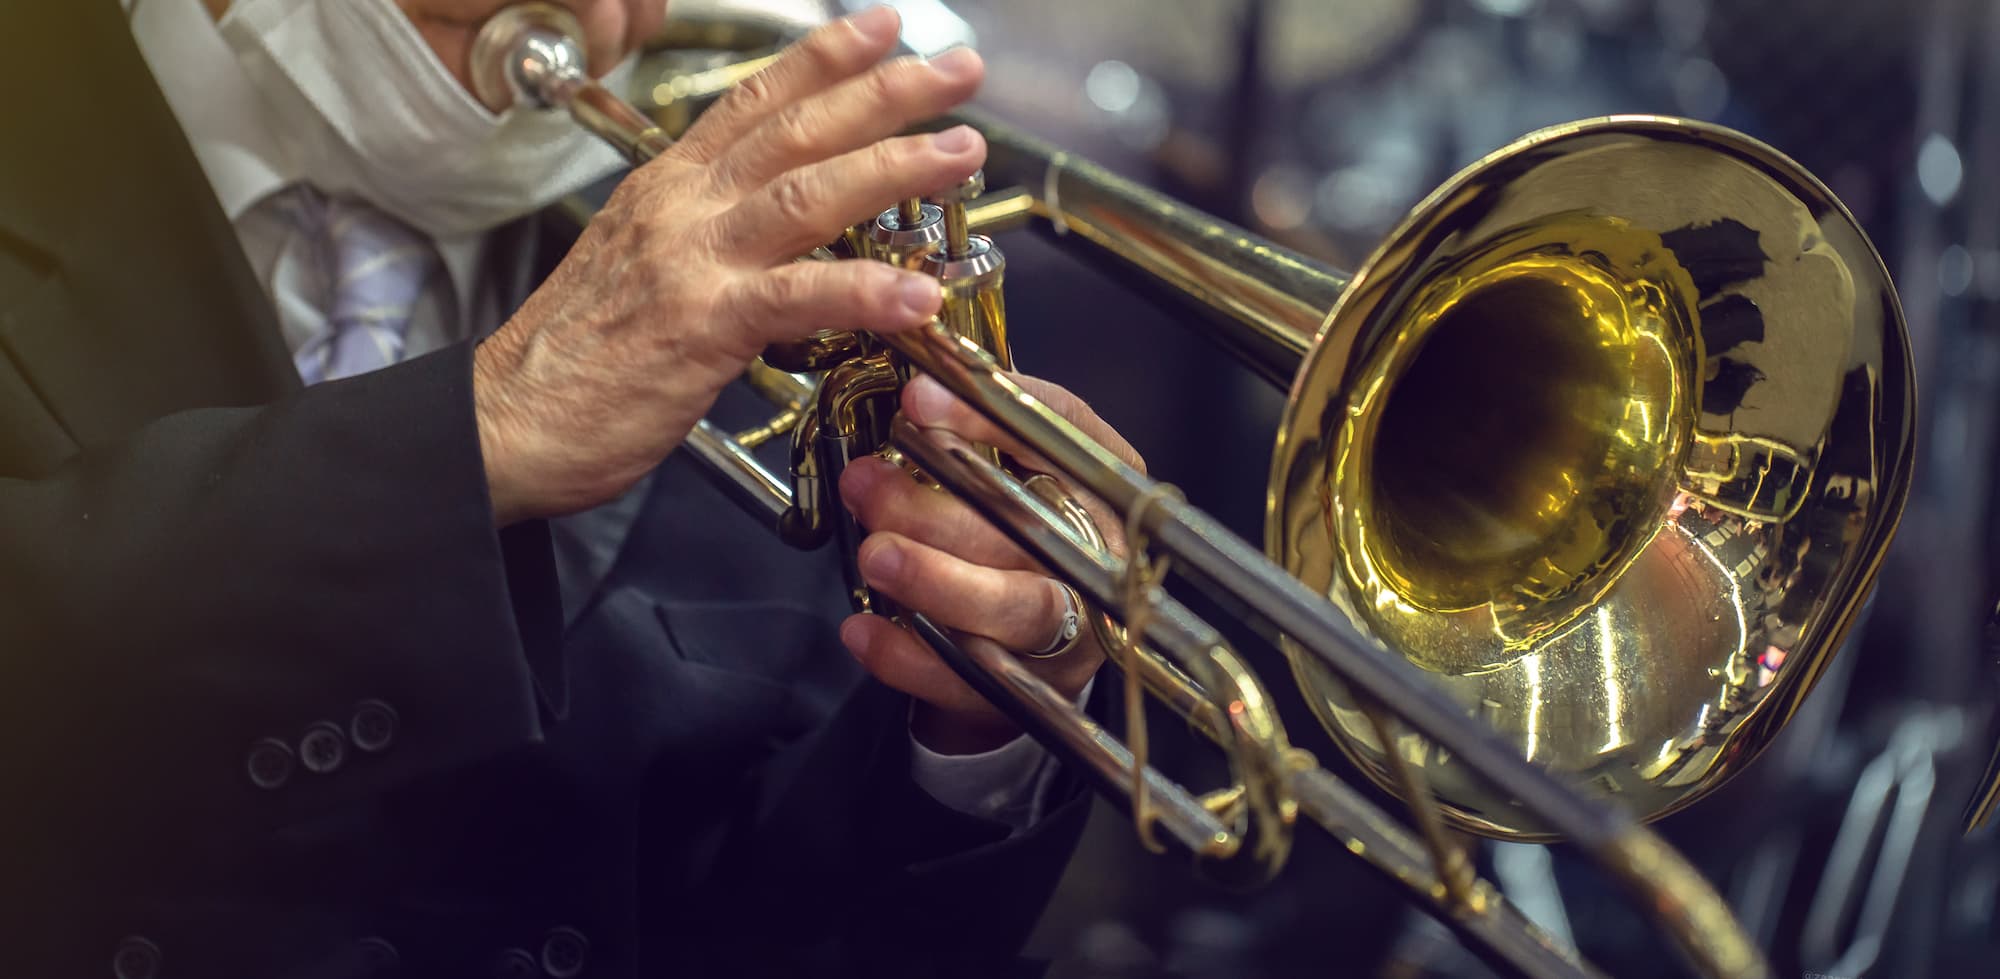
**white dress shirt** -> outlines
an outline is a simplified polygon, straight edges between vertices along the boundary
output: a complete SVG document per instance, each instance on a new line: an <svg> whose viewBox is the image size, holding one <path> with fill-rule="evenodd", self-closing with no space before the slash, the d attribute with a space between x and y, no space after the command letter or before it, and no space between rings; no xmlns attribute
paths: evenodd
<svg viewBox="0 0 2000 979"><path fill-rule="evenodd" d="M288 347L295 352L324 327L334 297L326 266L313 257L317 246L272 202L275 195L301 181L303 170L266 115L274 111L249 80L200 0L124 0L138 44L187 136L258 278L274 302ZM973 755L941 755L913 741L912 776L934 799L960 812L1004 822L1019 831L1037 818L1056 767L1039 744L1023 736L994 751ZM411 358L478 335L496 327L507 310L504 286L483 270L521 265L491 251L502 246L486 233L431 240L441 262L413 310L404 355ZM382 91L380 98L395 99L396 91Z"/></svg>

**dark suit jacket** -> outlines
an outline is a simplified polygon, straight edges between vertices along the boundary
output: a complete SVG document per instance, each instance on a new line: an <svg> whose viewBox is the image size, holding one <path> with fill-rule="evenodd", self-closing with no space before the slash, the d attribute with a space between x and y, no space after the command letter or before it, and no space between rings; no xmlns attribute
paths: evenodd
<svg viewBox="0 0 2000 979"><path fill-rule="evenodd" d="M546 526L493 531L471 407L469 344L352 380L300 390L268 310L186 144L133 47L116 3L0 0L0 36L26 40L0 66L0 284L0 941L11 975L194 979L292 976L953 974L997 970L1032 923L1073 843L1083 805L1070 785L1057 812L1025 838L942 809L908 782L905 702L858 676L831 638L832 569L788 555L677 465L656 473L627 541L596 539L603 578L561 604Z"/></svg>

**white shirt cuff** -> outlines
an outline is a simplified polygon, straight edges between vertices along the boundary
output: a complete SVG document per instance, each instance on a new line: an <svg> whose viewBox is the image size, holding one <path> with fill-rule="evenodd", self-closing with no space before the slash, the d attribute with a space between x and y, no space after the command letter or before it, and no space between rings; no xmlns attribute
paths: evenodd
<svg viewBox="0 0 2000 979"><path fill-rule="evenodd" d="M931 750L912 737L911 775L915 783L941 804L963 814L1003 823L1019 833L1042 817L1046 796L1059 767L1043 746L1025 734L996 749L969 755L946 755ZM1094 677L1082 690L1077 701L1079 707L1087 701L1095 681Z"/></svg>

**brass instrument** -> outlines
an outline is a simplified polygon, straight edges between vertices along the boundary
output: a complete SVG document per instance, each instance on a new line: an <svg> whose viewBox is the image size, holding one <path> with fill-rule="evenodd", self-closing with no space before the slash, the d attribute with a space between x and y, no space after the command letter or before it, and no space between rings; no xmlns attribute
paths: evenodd
<svg viewBox="0 0 2000 979"><path fill-rule="evenodd" d="M1469 167L1422 202L1355 274L1339 273L985 119L989 179L1024 189L982 196L977 182L892 208L827 251L928 268L946 284L947 310L930 328L898 336L831 334L773 348L750 378L786 411L739 441L703 422L684 445L733 497L795 544L857 543L859 531L830 491L844 463L890 449L975 507L1132 634L1097 623L1123 670L1225 748L1237 784L1199 797L1176 785L987 640L947 634L915 615L904 620L1001 708L1224 880L1255 884L1281 868L1301 814L1394 878L1493 958L1529 975L1594 975L1474 875L1446 825L1505 839L1568 839L1620 881L1705 976L1768 976L1768 966L1709 885L1639 821L1688 804L1743 768L1783 725L1832 656L1866 592L1908 493L1914 410L1906 327L1883 263L1847 211L1818 180L1767 146L1721 127L1663 117L1612 117L1539 131ZM1209 313L1217 339L1290 393L1270 476L1264 553L1096 445L1009 380L1000 249L978 231L1032 218L1167 287ZM640 164L666 148L700 82L673 86L651 118L589 79L566 11L527 2L489 20L472 55L483 99L563 108ZM1321 720L1360 768L1411 805L1416 831L1397 823L1290 743L1259 682L1214 630L1159 588L1163 561L1230 599L1284 647ZM1049 480L1016 481L986 450L895 416L895 394L912 369L929 373L1127 518L1129 557L1116 558ZM767 472L742 443L791 435L792 473ZM857 608L877 601L851 572Z"/></svg>

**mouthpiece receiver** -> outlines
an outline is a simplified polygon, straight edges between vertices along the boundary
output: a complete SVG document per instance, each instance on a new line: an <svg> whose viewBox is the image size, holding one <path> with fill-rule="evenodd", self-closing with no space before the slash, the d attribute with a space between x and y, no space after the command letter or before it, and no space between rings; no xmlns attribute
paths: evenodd
<svg viewBox="0 0 2000 979"><path fill-rule="evenodd" d="M475 96L493 112L503 112L519 103L541 109L558 108L564 103L563 87L589 80L581 24L569 10L551 3L529 2L504 7L486 21L475 38L471 54L471 80Z"/></svg>

